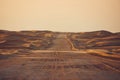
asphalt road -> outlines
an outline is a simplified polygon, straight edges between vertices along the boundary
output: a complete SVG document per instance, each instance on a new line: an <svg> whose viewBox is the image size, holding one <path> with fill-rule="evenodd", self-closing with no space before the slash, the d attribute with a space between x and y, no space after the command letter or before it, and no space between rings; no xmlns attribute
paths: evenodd
<svg viewBox="0 0 120 80"><path fill-rule="evenodd" d="M78 53L72 52L71 47L71 46L67 40L66 39L64 34L60 34L62 35L58 35L56 39L54 41L54 45L45 52L46 51L36 51L30 52L23 54L23 53L7 59L4 59L0 60L0 80L120 80L120 61L109 59L99 57L95 56L85 53Z"/></svg>

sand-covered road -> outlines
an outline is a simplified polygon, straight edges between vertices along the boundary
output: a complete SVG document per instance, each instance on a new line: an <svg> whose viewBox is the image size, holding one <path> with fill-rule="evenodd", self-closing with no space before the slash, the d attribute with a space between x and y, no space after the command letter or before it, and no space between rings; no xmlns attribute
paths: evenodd
<svg viewBox="0 0 120 80"><path fill-rule="evenodd" d="M66 39L64 34L59 34L55 40L54 41L54 45L45 52L46 51L37 51L29 52L24 54L22 53L7 59L4 59L0 60L0 80L120 80L120 61L109 59L99 57L95 56L85 53L78 53L72 52L71 47L71 46L67 40ZM67 52L64 52L65 50ZM63 52L61 52L62 50Z"/></svg>

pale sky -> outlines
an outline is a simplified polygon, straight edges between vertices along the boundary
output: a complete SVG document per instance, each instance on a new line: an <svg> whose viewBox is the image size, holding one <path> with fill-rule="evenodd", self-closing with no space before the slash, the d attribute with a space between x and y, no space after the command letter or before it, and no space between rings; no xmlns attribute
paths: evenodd
<svg viewBox="0 0 120 80"><path fill-rule="evenodd" d="M108 30L114 32L120 32L120 0L0 0L0 29L11 30L44 30L61 31L78 32L102 30Z"/></svg>

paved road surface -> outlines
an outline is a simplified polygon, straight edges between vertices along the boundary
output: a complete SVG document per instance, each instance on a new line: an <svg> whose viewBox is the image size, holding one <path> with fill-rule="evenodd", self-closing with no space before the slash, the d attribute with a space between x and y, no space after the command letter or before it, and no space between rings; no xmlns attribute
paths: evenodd
<svg viewBox="0 0 120 80"><path fill-rule="evenodd" d="M64 35L58 35L57 39L55 40L54 41L54 46L53 46L48 50L48 52L43 51L43 52L38 51L24 54L20 54L14 57L8 59L0 60L0 80L120 80L120 61L113 60L109 59L101 58L96 56L90 55L86 53L80 53L70 52L71 48L70 45L64 37ZM64 50L68 51L69 49L69 52L65 52L64 53ZM50 53L49 51L50 49L51 51Z"/></svg>

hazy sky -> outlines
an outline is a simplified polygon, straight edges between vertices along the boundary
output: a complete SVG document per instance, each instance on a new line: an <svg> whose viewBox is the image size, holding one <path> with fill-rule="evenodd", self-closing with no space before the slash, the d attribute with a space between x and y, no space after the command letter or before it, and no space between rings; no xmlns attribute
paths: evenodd
<svg viewBox="0 0 120 80"><path fill-rule="evenodd" d="M15 30L44 30L63 31L78 31L76 32L85 31L106 30L107 30L115 32L120 32L120 0L0 0L0 29Z"/></svg>

